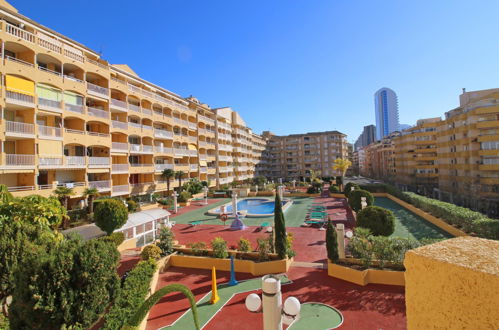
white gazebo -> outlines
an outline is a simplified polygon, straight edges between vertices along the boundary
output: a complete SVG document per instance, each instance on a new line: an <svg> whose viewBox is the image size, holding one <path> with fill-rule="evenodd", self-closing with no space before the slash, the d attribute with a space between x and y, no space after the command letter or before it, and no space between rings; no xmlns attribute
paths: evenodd
<svg viewBox="0 0 499 330"><path fill-rule="evenodd" d="M143 246L154 242L159 232L159 229L164 226L170 226L170 221L169 219L170 213L164 209L157 208L143 211L129 214L128 219L124 226L116 230L116 232L123 232L125 236L125 240L135 238L137 239L137 246Z"/></svg>

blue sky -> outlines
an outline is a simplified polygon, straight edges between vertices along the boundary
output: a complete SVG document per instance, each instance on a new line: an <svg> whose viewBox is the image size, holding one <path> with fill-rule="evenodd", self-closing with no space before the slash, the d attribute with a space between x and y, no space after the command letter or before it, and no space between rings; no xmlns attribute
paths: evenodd
<svg viewBox="0 0 499 330"><path fill-rule="evenodd" d="M246 122L257 133L269 129L277 134L285 134L336 129L347 134L350 141L354 141L361 132L363 125L374 123L373 92L382 87L391 87L399 96L400 123L414 124L417 119L439 116L457 106L462 87L472 90L499 87L498 1L349 1L345 0L313 1L269 0L237 1L196 1L180 0L174 1L48 0L43 4L29 0L10 1L21 13L102 53L104 58L115 64L126 63L142 77L183 96L193 95L213 107L230 106L241 113Z"/></svg>

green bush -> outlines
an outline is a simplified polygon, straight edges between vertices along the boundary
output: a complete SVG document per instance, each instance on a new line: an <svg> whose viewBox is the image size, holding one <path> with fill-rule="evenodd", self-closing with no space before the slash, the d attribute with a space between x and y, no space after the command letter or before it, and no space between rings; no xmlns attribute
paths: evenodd
<svg viewBox="0 0 499 330"><path fill-rule="evenodd" d="M242 237L241 237L239 241L238 242L238 251L243 252L249 252L252 250L250 241Z"/></svg>
<svg viewBox="0 0 499 330"><path fill-rule="evenodd" d="M332 261L332 262L336 262L339 260L337 235L336 230L332 222L333 221L328 221L328 222L326 230L326 244L328 259Z"/></svg>
<svg viewBox="0 0 499 330"><path fill-rule="evenodd" d="M343 177L341 176L336 176L336 184L339 185L343 184Z"/></svg>
<svg viewBox="0 0 499 330"><path fill-rule="evenodd" d="M271 243L269 239L262 238L258 238L257 241L257 250L259 255L259 261L266 261L270 259L271 247L270 245Z"/></svg>
<svg viewBox="0 0 499 330"><path fill-rule="evenodd" d="M137 211L138 207L138 203L135 201L131 199L130 199L126 201L127 205L127 209L129 213L133 213Z"/></svg>
<svg viewBox="0 0 499 330"><path fill-rule="evenodd" d="M376 206L369 206L357 213L357 219L356 226L369 229L374 236L389 236L394 233L395 223L395 218L392 211L387 209Z"/></svg>
<svg viewBox="0 0 499 330"><path fill-rule="evenodd" d="M174 252L173 246L174 244L174 234L172 230L170 228L163 226L160 230L159 237L159 241L157 245L161 250L161 256L166 256Z"/></svg>
<svg viewBox="0 0 499 330"><path fill-rule="evenodd" d="M220 237L216 237L211 241L211 245L213 253L213 257L218 258L227 258L228 256L227 247L227 243L224 239Z"/></svg>
<svg viewBox="0 0 499 330"><path fill-rule="evenodd" d="M94 217L95 223L98 227L109 235L116 229L120 228L125 224L128 219L128 212L125 206L121 201L113 199L105 199L98 202L95 207L94 213Z"/></svg>
<svg viewBox="0 0 499 330"><path fill-rule="evenodd" d="M127 323L144 301L149 291L150 283L156 269L156 261L149 259L140 262L130 271L123 284L122 288L119 292L115 300L113 305L105 316L105 323L103 329L109 330L120 329Z"/></svg>
<svg viewBox="0 0 499 330"><path fill-rule="evenodd" d="M100 239L103 240L111 242L116 246L118 246L125 240L125 236L123 232L115 232L110 235L101 237Z"/></svg>
<svg viewBox="0 0 499 330"><path fill-rule="evenodd" d="M203 188L203 184L197 179L192 179L185 183L182 190L187 191L192 195L196 194L201 192Z"/></svg>
<svg viewBox="0 0 499 330"><path fill-rule="evenodd" d="M354 187L354 190L359 190L360 188L358 184L351 182L349 182L345 185L344 190L344 194L348 199L351 192L351 188Z"/></svg>
<svg viewBox="0 0 499 330"><path fill-rule="evenodd" d="M474 220L471 227L473 232L474 232L481 237L483 237L492 239L499 240L499 220L492 219L488 218L479 218L481 219Z"/></svg>
<svg viewBox="0 0 499 330"><path fill-rule="evenodd" d="M374 198L372 194L370 192L363 190L355 190L350 193L348 198L348 202L352 210L356 211L354 212L359 212L362 208L361 201L362 203L362 197L365 197L366 199L367 206L371 206L374 202Z"/></svg>
<svg viewBox="0 0 499 330"><path fill-rule="evenodd" d="M150 244L143 248L143 249L141 253L141 259L143 260L147 260L151 259L158 260L161 256L162 252L160 248L156 245L154 244Z"/></svg>
<svg viewBox="0 0 499 330"><path fill-rule="evenodd" d="M197 256L202 256L207 254L206 247L207 249L207 247L205 242L196 242L189 245L192 250L192 253Z"/></svg>
<svg viewBox="0 0 499 330"><path fill-rule="evenodd" d="M330 185L329 190L330 193L340 193L340 190L338 186L336 185Z"/></svg>
<svg viewBox="0 0 499 330"><path fill-rule="evenodd" d="M192 199L192 196L190 192L186 191L182 191L179 195L178 198L178 202L180 203L184 203L188 202L191 197Z"/></svg>

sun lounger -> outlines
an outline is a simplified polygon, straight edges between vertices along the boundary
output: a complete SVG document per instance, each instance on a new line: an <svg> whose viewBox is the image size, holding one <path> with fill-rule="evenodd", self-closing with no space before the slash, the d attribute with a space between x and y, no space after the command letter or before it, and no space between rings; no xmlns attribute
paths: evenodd
<svg viewBox="0 0 499 330"><path fill-rule="evenodd" d="M190 222L190 225L194 227L195 226L199 225L203 222L199 220L197 221Z"/></svg>

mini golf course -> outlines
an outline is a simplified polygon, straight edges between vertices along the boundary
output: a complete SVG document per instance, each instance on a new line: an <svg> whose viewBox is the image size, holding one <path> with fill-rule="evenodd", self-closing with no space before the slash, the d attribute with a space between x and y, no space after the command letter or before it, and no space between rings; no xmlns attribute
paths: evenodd
<svg viewBox="0 0 499 330"><path fill-rule="evenodd" d="M301 303L300 318L291 324L287 329L298 330L323 329L331 329L339 327L343 322L343 316L339 311L332 307L328 305L320 303Z"/></svg>
<svg viewBox="0 0 499 330"><path fill-rule="evenodd" d="M394 214L396 220L395 223L395 230L391 237L414 238L412 239L420 240L424 238L439 239L451 238L454 237L416 214L388 198L384 197L375 197L374 205L382 207L391 210Z"/></svg>

